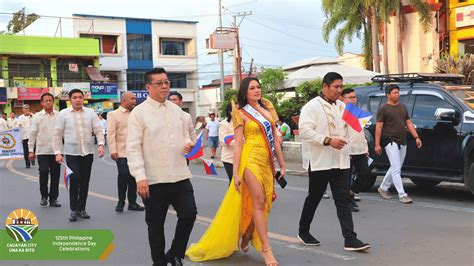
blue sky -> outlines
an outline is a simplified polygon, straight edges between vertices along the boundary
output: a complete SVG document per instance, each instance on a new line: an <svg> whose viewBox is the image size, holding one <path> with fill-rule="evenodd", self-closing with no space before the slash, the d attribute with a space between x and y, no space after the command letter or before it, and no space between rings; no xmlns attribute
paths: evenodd
<svg viewBox="0 0 474 266"><path fill-rule="evenodd" d="M232 15L238 12L252 11L252 15L244 18L240 25L240 29L243 63L244 68L247 72L252 57L256 66L277 67L305 58L317 56L337 57L337 53L333 47L333 39L328 43L323 42L321 30L325 18L321 8L321 1L315 0L272 1L268 0L223 0L223 27L230 26L233 19ZM134 0L130 1L118 0L113 1L79 0L3 0L0 12L15 12L25 6L28 13L34 12L40 15L70 17L73 13L162 19L163 18L198 21L198 46L200 81L200 86L214 79L219 78L217 55L205 55L205 40L218 25L218 0L176 0L170 1ZM355 37L352 43L346 43L345 51L357 53L361 52L361 41ZM11 16L0 15L0 28L4 30ZM225 55L225 73L230 75L232 66L229 56Z"/></svg>

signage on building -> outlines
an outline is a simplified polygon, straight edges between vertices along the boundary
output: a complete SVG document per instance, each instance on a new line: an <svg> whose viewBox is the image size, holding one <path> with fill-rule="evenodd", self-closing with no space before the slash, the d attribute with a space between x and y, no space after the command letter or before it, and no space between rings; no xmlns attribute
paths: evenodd
<svg viewBox="0 0 474 266"><path fill-rule="evenodd" d="M0 104L7 104L7 92L6 87L0 87Z"/></svg>
<svg viewBox="0 0 474 266"><path fill-rule="evenodd" d="M73 63L69 63L69 71L72 72L78 73L79 71L78 64Z"/></svg>
<svg viewBox="0 0 474 266"><path fill-rule="evenodd" d="M138 104L142 102L145 101L148 96L148 92L145 90L131 90L127 92L132 92L135 96L137 101L137 105Z"/></svg>
<svg viewBox="0 0 474 266"><path fill-rule="evenodd" d="M17 90L17 99L20 100L40 100L42 94L47 93L49 92L49 88L28 88L18 87Z"/></svg>
<svg viewBox="0 0 474 266"><path fill-rule="evenodd" d="M13 80L13 87L22 88L47 88L48 86L48 82L46 78L32 78L18 77L14 77Z"/></svg>
<svg viewBox="0 0 474 266"><path fill-rule="evenodd" d="M234 49L236 44L235 37L236 39L235 33L231 32L228 32L224 33L216 33L212 34L210 40L210 44L212 49Z"/></svg>
<svg viewBox="0 0 474 266"><path fill-rule="evenodd" d="M63 87L59 89L57 89L56 94L57 98L58 96L60 100L68 100L69 98L68 93L73 89L77 89L81 90L84 94L84 99L91 99L90 83L86 82L81 82L79 83L63 83Z"/></svg>
<svg viewBox="0 0 474 266"><path fill-rule="evenodd" d="M93 109L97 114L109 112L114 110L114 102L112 101L105 101L101 102L96 102L87 104L86 107Z"/></svg>
<svg viewBox="0 0 474 266"><path fill-rule="evenodd" d="M469 26L474 26L474 5L470 5L468 6L460 7L455 9L456 17L455 15L456 21L456 26L457 28Z"/></svg>
<svg viewBox="0 0 474 266"><path fill-rule="evenodd" d="M23 106L24 102L23 100L19 100L15 99L13 102L13 107L16 108L21 108Z"/></svg>
<svg viewBox="0 0 474 266"><path fill-rule="evenodd" d="M109 83L91 83L90 86L90 90L92 95L92 99L116 99L117 97L117 84Z"/></svg>

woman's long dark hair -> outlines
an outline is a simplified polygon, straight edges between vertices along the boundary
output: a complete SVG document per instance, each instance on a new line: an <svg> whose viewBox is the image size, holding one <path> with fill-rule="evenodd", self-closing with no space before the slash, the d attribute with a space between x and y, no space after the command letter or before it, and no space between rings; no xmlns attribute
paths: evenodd
<svg viewBox="0 0 474 266"><path fill-rule="evenodd" d="M248 91L249 85L251 81L256 81L260 86L260 83L258 79L254 77L248 77L244 79L243 79L240 85L240 87L237 95L237 99L239 106L239 108L243 108L248 102L246 96ZM266 106L262 103L261 98L258 102L262 107L266 108ZM263 95L263 90L262 93Z"/></svg>
<svg viewBox="0 0 474 266"><path fill-rule="evenodd" d="M232 117L232 104L233 103L229 102L226 107L225 111L226 115L226 119L228 123L229 122L230 124Z"/></svg>

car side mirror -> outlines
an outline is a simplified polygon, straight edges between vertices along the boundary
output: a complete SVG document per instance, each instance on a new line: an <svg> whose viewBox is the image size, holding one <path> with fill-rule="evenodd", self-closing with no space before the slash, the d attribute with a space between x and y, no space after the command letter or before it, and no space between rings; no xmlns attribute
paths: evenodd
<svg viewBox="0 0 474 266"><path fill-rule="evenodd" d="M436 120L447 121L456 121L460 118L459 117L454 109L448 108L437 108L434 116Z"/></svg>

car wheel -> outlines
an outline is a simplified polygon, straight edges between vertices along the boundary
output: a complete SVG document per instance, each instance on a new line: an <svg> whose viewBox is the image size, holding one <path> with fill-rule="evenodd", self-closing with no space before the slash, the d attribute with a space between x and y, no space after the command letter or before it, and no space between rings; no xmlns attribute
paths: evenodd
<svg viewBox="0 0 474 266"><path fill-rule="evenodd" d="M375 174L371 174L371 175L368 181L364 184L365 185L361 187L361 191L364 192L369 191L374 185L376 181L377 176Z"/></svg>
<svg viewBox="0 0 474 266"><path fill-rule="evenodd" d="M428 180L424 179L410 178L412 182L416 185L421 188L430 188L435 186L439 184L442 181L434 180Z"/></svg>

